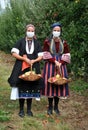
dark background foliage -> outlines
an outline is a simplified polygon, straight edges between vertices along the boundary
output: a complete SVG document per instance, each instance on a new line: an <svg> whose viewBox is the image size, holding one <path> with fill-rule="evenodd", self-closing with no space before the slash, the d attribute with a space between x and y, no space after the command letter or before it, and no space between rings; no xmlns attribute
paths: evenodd
<svg viewBox="0 0 88 130"><path fill-rule="evenodd" d="M36 34L42 46L44 40L51 32L51 27L50 27L52 23L57 22L59 21L62 25L62 38L66 40L67 40L68 43L70 47L71 53L71 62L73 62L69 65L68 66L70 72L74 73L75 76L81 76L85 77L86 81L88 78L88 42L87 38L88 30L88 4L87 0L47 0L21 0L11 0L10 5L11 3L11 8L7 7L5 11L4 12L0 14L0 50L2 50L8 53L9 53L15 42L22 37L26 36L25 35L25 26L29 23L31 23L35 25L36 27Z"/></svg>

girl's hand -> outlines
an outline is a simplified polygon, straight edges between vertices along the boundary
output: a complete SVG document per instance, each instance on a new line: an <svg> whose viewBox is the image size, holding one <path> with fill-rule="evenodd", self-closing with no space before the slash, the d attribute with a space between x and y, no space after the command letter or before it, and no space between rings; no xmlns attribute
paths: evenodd
<svg viewBox="0 0 88 130"><path fill-rule="evenodd" d="M35 60L31 60L31 61L32 66L35 62Z"/></svg>
<svg viewBox="0 0 88 130"><path fill-rule="evenodd" d="M57 61L55 61L55 65L59 67L60 68L61 67L61 63Z"/></svg>
<svg viewBox="0 0 88 130"><path fill-rule="evenodd" d="M31 60L27 58L25 58L24 61L29 64L31 64Z"/></svg>

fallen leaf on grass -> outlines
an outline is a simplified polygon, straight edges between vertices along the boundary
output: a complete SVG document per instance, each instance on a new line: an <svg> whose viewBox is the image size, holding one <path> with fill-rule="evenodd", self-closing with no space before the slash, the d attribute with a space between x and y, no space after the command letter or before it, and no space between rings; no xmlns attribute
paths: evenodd
<svg viewBox="0 0 88 130"><path fill-rule="evenodd" d="M46 114L47 119L48 118L50 118L54 119L54 117L55 116Z"/></svg>
<svg viewBox="0 0 88 130"><path fill-rule="evenodd" d="M59 121L61 120L57 119L55 121L57 124L61 122Z"/></svg>
<svg viewBox="0 0 88 130"><path fill-rule="evenodd" d="M42 122L44 126L49 122L47 120L43 120Z"/></svg>
<svg viewBox="0 0 88 130"><path fill-rule="evenodd" d="M48 114L44 115L48 118L50 117Z"/></svg>

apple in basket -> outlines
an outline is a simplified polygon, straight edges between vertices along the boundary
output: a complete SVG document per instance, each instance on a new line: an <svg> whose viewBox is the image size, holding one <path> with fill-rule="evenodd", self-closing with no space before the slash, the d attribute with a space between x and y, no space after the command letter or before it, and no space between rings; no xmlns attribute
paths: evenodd
<svg viewBox="0 0 88 130"><path fill-rule="evenodd" d="M35 71L28 71L27 73L26 71L24 75L27 76L31 74L35 74Z"/></svg>
<svg viewBox="0 0 88 130"><path fill-rule="evenodd" d="M55 82L56 81L56 77L52 77L51 80L51 82Z"/></svg>
<svg viewBox="0 0 88 130"><path fill-rule="evenodd" d="M60 77L60 75L58 73L56 76L56 79L59 79Z"/></svg>
<svg viewBox="0 0 88 130"><path fill-rule="evenodd" d="M23 79L25 76L25 74L23 74L22 77Z"/></svg>
<svg viewBox="0 0 88 130"><path fill-rule="evenodd" d="M26 76L30 75L30 72L25 72L24 76L25 75Z"/></svg>
<svg viewBox="0 0 88 130"><path fill-rule="evenodd" d="M35 71L30 72L33 74L35 74Z"/></svg>

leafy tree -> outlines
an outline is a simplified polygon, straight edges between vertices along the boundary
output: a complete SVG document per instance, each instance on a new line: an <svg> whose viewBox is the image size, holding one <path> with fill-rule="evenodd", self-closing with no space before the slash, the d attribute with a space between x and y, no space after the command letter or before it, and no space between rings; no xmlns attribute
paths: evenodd
<svg viewBox="0 0 88 130"><path fill-rule="evenodd" d="M88 42L87 38L88 30L88 4L87 0L63 0L24 0L11 0L11 8L7 7L5 11L0 16L0 49L5 51L9 52L13 45L17 40L18 39L24 36L26 23L27 24L29 23L33 23L36 27L37 36L41 43L42 46L43 44L43 42L47 35L48 36L50 33L51 29L50 27L52 23L57 22L61 22L63 28L62 33L62 37L67 40L69 45L71 49L72 64L70 66L69 64L69 69L75 73L75 75L79 76L80 75L87 75L88 73L88 64L87 66L88 58L87 59L88 51Z"/></svg>

